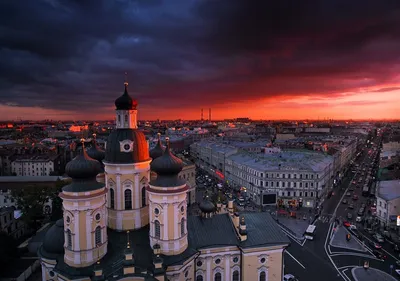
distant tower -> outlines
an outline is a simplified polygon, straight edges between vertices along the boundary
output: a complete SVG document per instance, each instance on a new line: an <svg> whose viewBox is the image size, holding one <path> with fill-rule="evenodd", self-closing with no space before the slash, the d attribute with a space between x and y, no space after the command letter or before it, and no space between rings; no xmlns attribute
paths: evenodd
<svg viewBox="0 0 400 281"><path fill-rule="evenodd" d="M209 121L211 121L211 108L209 108Z"/></svg>
<svg viewBox="0 0 400 281"><path fill-rule="evenodd" d="M188 244L187 221L187 193L188 187L185 181L179 178L178 175L181 171L183 167L182 160L173 155L170 150L169 138L166 138L166 148L163 155L152 161L151 166L152 170L157 173L157 178L149 183L147 190L149 198L150 230L149 234L151 247L160 247L160 253L166 255L176 255L186 251Z"/></svg>
<svg viewBox="0 0 400 281"><path fill-rule="evenodd" d="M201 110L201 121L205 120L203 118L203 107Z"/></svg>
<svg viewBox="0 0 400 281"><path fill-rule="evenodd" d="M66 172L68 176L72 178L72 183L63 188L60 197L63 201L63 207L65 242L64 245L65 250L64 259L65 263L72 267L86 267L95 263L107 253L107 246L108 242L107 233L106 196L107 191L104 184L96 181L96 177L102 170L100 162L88 156L84 147L84 140L82 140L82 148L81 153L66 165Z"/></svg>

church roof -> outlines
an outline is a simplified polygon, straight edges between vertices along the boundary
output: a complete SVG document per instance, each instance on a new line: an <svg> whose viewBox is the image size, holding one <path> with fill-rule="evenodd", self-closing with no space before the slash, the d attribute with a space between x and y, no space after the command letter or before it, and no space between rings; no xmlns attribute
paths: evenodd
<svg viewBox="0 0 400 281"><path fill-rule="evenodd" d="M195 257L201 249L212 248L217 248L227 246L235 246L243 248L250 248L268 246L287 245L291 242L281 230L269 213L264 212L262 213L245 213L241 214L245 219L248 232L246 241L241 242L238 238L228 213L216 215L211 218L203 218L199 216L189 216L187 224L188 230L188 238L189 246L183 253L173 256L162 256L164 262L164 266L169 266L182 264L189 259ZM126 248L127 240L127 235L123 232L118 232L108 229L108 251L105 257L100 262L105 278L111 281L124 278L123 273L123 268L124 252ZM130 231L130 237L131 245L135 261L135 267L151 271L153 266L152 261L152 256L153 252L149 240L149 225L138 230ZM54 270L69 278L76 278L80 277L91 276L93 270L93 266L82 268L73 268L64 263L61 255Z"/></svg>

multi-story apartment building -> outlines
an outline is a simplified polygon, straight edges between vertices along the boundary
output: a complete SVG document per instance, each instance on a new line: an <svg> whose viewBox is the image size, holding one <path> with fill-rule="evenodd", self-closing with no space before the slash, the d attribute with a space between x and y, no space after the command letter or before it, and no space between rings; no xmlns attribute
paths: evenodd
<svg viewBox="0 0 400 281"><path fill-rule="evenodd" d="M386 181L378 181L377 184L376 194L377 200L377 217L382 225L390 227L396 227L397 221L397 216L399 215L400 201L400 180L390 180Z"/></svg>
<svg viewBox="0 0 400 281"><path fill-rule="evenodd" d="M4 232L13 237L17 239L21 237L25 234L26 230L26 224L21 221L20 219L16 219L14 215L15 208L13 207L4 207L0 208L0 232Z"/></svg>
<svg viewBox="0 0 400 281"><path fill-rule="evenodd" d="M58 171L61 161L59 155L48 155L40 154L38 155L30 155L28 156L24 155L20 155L14 156L14 159L12 160L11 167L13 175L18 176L51 176L54 171Z"/></svg>
<svg viewBox="0 0 400 281"><path fill-rule="evenodd" d="M227 144L219 143L211 141L203 141L195 143L190 146L190 153L192 157L196 160L196 165L202 169L220 178L220 179L224 179L225 169L225 159L230 156L238 152L239 149L237 147Z"/></svg>
<svg viewBox="0 0 400 281"><path fill-rule="evenodd" d="M282 151L277 153L256 154L240 152L227 158L225 176L228 181L233 184L238 185L246 190L246 194L258 205L263 205L268 204L264 199L266 195L275 194L282 205L300 205L306 207L315 207L322 202L324 197L332 186L333 172L333 157L320 153L305 151Z"/></svg>

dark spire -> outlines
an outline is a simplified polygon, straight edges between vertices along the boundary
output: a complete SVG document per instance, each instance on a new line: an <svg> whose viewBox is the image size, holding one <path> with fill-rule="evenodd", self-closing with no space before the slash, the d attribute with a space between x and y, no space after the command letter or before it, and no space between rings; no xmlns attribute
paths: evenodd
<svg viewBox="0 0 400 281"><path fill-rule="evenodd" d="M136 108L138 104L136 100L130 97L129 93L128 95L128 90L127 73L125 72L124 92L123 95L116 99L115 102L116 110L136 110Z"/></svg>
<svg viewBox="0 0 400 281"><path fill-rule="evenodd" d="M214 212L216 209L215 205L214 205L209 196L209 194L208 190L206 190L205 195L202 202L200 203L199 208L202 212L207 214L210 213Z"/></svg>
<svg viewBox="0 0 400 281"><path fill-rule="evenodd" d="M151 162L150 167L151 165L151 170L157 173L157 178L152 184L156 186L170 186L170 187L182 185L186 182L178 178L178 174L182 171L183 167L183 161L171 153L169 139L167 136L166 141L166 147L163 155L157 158Z"/></svg>
<svg viewBox="0 0 400 281"><path fill-rule="evenodd" d="M93 134L92 144L91 148L87 150L87 152L88 156L100 162L105 158L105 154L104 150L100 149L100 148L97 144L96 138L96 134Z"/></svg>
<svg viewBox="0 0 400 281"><path fill-rule="evenodd" d="M65 170L68 176L72 178L73 182L63 188L63 191L72 192L81 192L93 190L104 187L104 185L97 182L95 177L102 171L101 167L100 162L88 156L84 146L85 139L81 139L82 147L81 153L68 163Z"/></svg>
<svg viewBox="0 0 400 281"><path fill-rule="evenodd" d="M164 152L165 148L162 146L161 139L161 135L162 134L158 133L158 140L156 145L150 152L150 156L154 161L157 158L162 156Z"/></svg>

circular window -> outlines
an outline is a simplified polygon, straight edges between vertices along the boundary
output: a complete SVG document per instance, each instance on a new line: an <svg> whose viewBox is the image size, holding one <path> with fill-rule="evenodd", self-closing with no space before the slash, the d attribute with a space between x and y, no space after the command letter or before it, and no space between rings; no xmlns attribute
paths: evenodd
<svg viewBox="0 0 400 281"><path fill-rule="evenodd" d="M266 259L265 258L261 258L260 261L261 263L265 263Z"/></svg>
<svg viewBox="0 0 400 281"><path fill-rule="evenodd" d="M50 271L49 274L50 277L54 277L55 275L56 274L52 271Z"/></svg>
<svg viewBox="0 0 400 281"><path fill-rule="evenodd" d="M129 144L125 144L124 146L124 150L129 151L131 147Z"/></svg>
<svg viewBox="0 0 400 281"><path fill-rule="evenodd" d="M184 212L185 209L184 206L181 206L181 212Z"/></svg>
<svg viewBox="0 0 400 281"><path fill-rule="evenodd" d="M237 263L239 259L237 258L239 257L234 257L233 260L234 263Z"/></svg>
<svg viewBox="0 0 400 281"><path fill-rule="evenodd" d="M197 261L196 265L199 267L201 267L203 265L202 261L198 260L200 261Z"/></svg>
<svg viewBox="0 0 400 281"><path fill-rule="evenodd" d="M221 262L221 258L220 260L219 258L215 260L216 265L217 264L220 264Z"/></svg>
<svg viewBox="0 0 400 281"><path fill-rule="evenodd" d="M95 218L98 222L99 221L101 217L99 213L97 214L96 214Z"/></svg>
<svg viewBox="0 0 400 281"><path fill-rule="evenodd" d="M160 212L158 208L155 208L154 211L154 212L157 216Z"/></svg>
<svg viewBox="0 0 400 281"><path fill-rule="evenodd" d="M188 277L189 272L187 270L185 273L185 277Z"/></svg>
<svg viewBox="0 0 400 281"><path fill-rule="evenodd" d="M66 218L66 222L69 223L71 222L71 219L68 215Z"/></svg>

